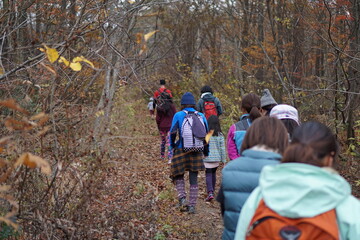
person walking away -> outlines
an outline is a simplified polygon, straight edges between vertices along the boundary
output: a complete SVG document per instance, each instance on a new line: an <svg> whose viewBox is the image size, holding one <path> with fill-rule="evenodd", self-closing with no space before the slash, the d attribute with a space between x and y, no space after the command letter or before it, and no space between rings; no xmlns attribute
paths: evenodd
<svg viewBox="0 0 360 240"><path fill-rule="evenodd" d="M156 111L156 123L158 127L161 139L160 150L160 155L161 161L165 159L166 146L168 148L168 152L167 157L168 162L171 161L172 155L172 151L170 148L170 135L169 133L172 121L173 118L176 112L176 108L169 95L166 95L164 99L163 98L164 102L159 108L159 105Z"/></svg>
<svg viewBox="0 0 360 240"><path fill-rule="evenodd" d="M229 162L222 171L222 180L220 190L217 199L220 203L224 224L224 229L222 237L225 240L234 239L238 219L239 215L242 210L243 205L250 194L258 185L258 181L262 168L267 165L275 165L280 163L282 155L289 143L287 131L281 121L275 118L266 117L262 117L255 120L246 133L241 149L241 157Z"/></svg>
<svg viewBox="0 0 360 240"><path fill-rule="evenodd" d="M256 94L250 93L242 98L241 109L244 114L240 117L240 121L236 123L231 126L228 132L227 139L227 149L230 160L236 159L236 158L240 157L240 151L241 145L245 135L246 131L254 120L259 117L261 117L260 108L260 98Z"/></svg>
<svg viewBox="0 0 360 240"><path fill-rule="evenodd" d="M152 96L149 100L149 102L147 106L148 109L151 117L153 118L154 116L154 100Z"/></svg>
<svg viewBox="0 0 360 240"><path fill-rule="evenodd" d="M310 240L327 239L356 240L360 239L360 201L351 195L351 188L349 183L332 168L339 150L335 135L328 127L318 122L313 122L304 123L294 130L292 141L285 152L281 164L274 166L266 166L261 173L259 185L252 193L246 202L240 215L235 236L236 240L267 239L285 239ZM254 227L259 216L263 219Z"/></svg>
<svg viewBox="0 0 360 240"><path fill-rule="evenodd" d="M287 129L289 134L289 140L291 141L294 129L300 125L300 123L297 109L292 106L284 104L279 104L272 109L270 113L270 117L275 117L279 119L280 119Z"/></svg>
<svg viewBox="0 0 360 240"><path fill-rule="evenodd" d="M205 137L208 131L208 125L205 116L201 113L196 111L194 107L196 103L193 94L187 91L181 98L181 108L183 109L175 114L172 123L170 134L171 148L173 148L173 158L171 162L171 177L178 193L179 206L181 211L185 211L191 213L195 213L195 209L198 196L198 172L206 170L203 163L204 153L204 145ZM185 171L189 171L190 193L188 204L186 198L185 184L184 177Z"/></svg>
<svg viewBox="0 0 360 240"><path fill-rule="evenodd" d="M209 155L203 159L206 170L205 169L206 175L206 184L208 196L205 200L210 201L214 199L214 195L216 183L216 171L219 166L220 162L225 163L226 161L226 156L225 141L224 136L221 130L220 122L218 116L213 115L208 118L209 132L213 131L209 141Z"/></svg>
<svg viewBox="0 0 360 240"><path fill-rule="evenodd" d="M211 87L207 85L206 85L201 88L201 97L196 105L196 109L200 112L204 114L207 120L211 115L213 115L220 116L223 112L222 106L220 101L217 97L213 96L213 91Z"/></svg>
<svg viewBox="0 0 360 240"><path fill-rule="evenodd" d="M269 90L270 89L264 89L263 92L263 94L260 100L261 100L261 112L263 116L269 116L271 109L277 105L277 103L271 94Z"/></svg>
<svg viewBox="0 0 360 240"><path fill-rule="evenodd" d="M166 85L166 81L163 79L162 78L159 82L160 86L159 89L158 89L154 92L154 96L153 96L155 104L156 105L159 103L157 102L159 98L163 92L167 93L171 98L173 97L171 91L168 89L167 89L165 85Z"/></svg>

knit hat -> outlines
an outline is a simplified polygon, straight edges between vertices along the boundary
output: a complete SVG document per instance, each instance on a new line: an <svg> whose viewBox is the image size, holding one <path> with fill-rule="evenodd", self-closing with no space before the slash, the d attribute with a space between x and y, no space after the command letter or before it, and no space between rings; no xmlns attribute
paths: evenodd
<svg viewBox="0 0 360 240"><path fill-rule="evenodd" d="M187 92L182 96L181 101L181 105L194 105L196 104L195 99L192 93L188 92Z"/></svg>
<svg viewBox="0 0 360 240"><path fill-rule="evenodd" d="M263 92L263 94L261 98L261 107L263 107L269 105L275 104L276 105L277 103L272 96L269 90L270 89L264 89Z"/></svg>
<svg viewBox="0 0 360 240"><path fill-rule="evenodd" d="M165 85L166 83L164 79L161 79L159 83L161 84L159 85Z"/></svg>
<svg viewBox="0 0 360 240"><path fill-rule="evenodd" d="M292 106L284 104L280 104L271 109L270 116L271 117L275 117L281 120L282 119L291 119L295 121L299 124L300 124L299 121L298 113L297 109Z"/></svg>

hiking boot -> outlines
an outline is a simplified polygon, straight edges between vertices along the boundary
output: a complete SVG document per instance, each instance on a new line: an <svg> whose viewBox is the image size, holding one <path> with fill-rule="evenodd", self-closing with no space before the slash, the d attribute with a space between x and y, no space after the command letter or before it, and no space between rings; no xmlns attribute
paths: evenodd
<svg viewBox="0 0 360 240"><path fill-rule="evenodd" d="M177 206L181 208L183 208L187 206L186 203L186 198L184 197L180 198L179 197L179 202Z"/></svg>
<svg viewBox="0 0 360 240"><path fill-rule="evenodd" d="M214 194L213 193L209 193L209 194L205 200L205 201L209 202L213 200L214 198Z"/></svg>
<svg viewBox="0 0 360 240"><path fill-rule="evenodd" d="M191 214L195 214L196 213L195 210L195 206L187 206L188 210L188 213Z"/></svg>
<svg viewBox="0 0 360 240"><path fill-rule="evenodd" d="M196 213L195 208L195 206L190 206L188 205L181 209L181 212L188 212L190 214L195 214Z"/></svg>

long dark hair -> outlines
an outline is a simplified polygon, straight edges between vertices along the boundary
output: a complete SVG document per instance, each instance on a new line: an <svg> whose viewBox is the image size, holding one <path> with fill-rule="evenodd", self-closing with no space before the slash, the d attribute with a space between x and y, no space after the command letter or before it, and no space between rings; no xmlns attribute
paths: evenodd
<svg viewBox="0 0 360 240"><path fill-rule="evenodd" d="M241 154L245 150L253 147L257 145L262 145L266 147L271 149L276 150L281 154L283 154L289 143L287 130L283 124L278 118L266 117L261 117L255 120L251 125L247 131L241 147Z"/></svg>
<svg viewBox="0 0 360 240"><path fill-rule="evenodd" d="M242 102L241 107L247 111L250 115L250 120L252 121L259 117L261 117L261 115L260 111L261 105L260 97L253 93L249 93L251 94L248 94L242 98Z"/></svg>
<svg viewBox="0 0 360 240"><path fill-rule="evenodd" d="M304 163L320 167L324 167L324 157L329 155L335 158L338 153L339 149L335 136L329 128L323 124L318 122L312 121L313 122L308 122L301 125L294 130L291 144L285 152L282 162L291 162Z"/></svg>
<svg viewBox="0 0 360 240"><path fill-rule="evenodd" d="M218 136L220 132L221 134L222 132L219 119L218 116L214 115L212 115L208 118L207 123L208 121L209 130L214 130L213 135L214 136Z"/></svg>

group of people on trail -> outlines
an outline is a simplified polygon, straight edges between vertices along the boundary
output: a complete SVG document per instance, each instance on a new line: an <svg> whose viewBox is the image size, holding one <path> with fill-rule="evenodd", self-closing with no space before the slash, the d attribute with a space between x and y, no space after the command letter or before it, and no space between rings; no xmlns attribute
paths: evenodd
<svg viewBox="0 0 360 240"><path fill-rule="evenodd" d="M178 195L178 207L182 212L195 213L199 190L198 183L198 173L205 170L207 196L205 200L210 201L215 198L220 204L224 225L222 239L245 239L250 240L261 239L304 240L319 239L360 240L360 201L351 195L350 184L336 172L332 167L339 150L335 135L324 124L314 121L301 123L296 108L286 104L278 104L272 96L268 89L264 90L261 98L252 92L243 97L240 106L243 113L240 117L239 121L230 126L226 140L221 128L219 117L223 112L220 100L214 96L211 86L202 86L200 99L196 102L194 95L189 92L183 94L180 101L181 111L176 112L171 93L165 86L165 80L160 80L161 87L154 94L154 109L156 109L156 120L161 138L161 158L165 159L165 149L168 144L168 158L170 165L170 174ZM227 155L230 160L222 170L220 189L216 191L216 172L221 162L226 163ZM189 193L187 198L184 175L187 170L189 174ZM167 102L168 106L163 106Z"/></svg>

